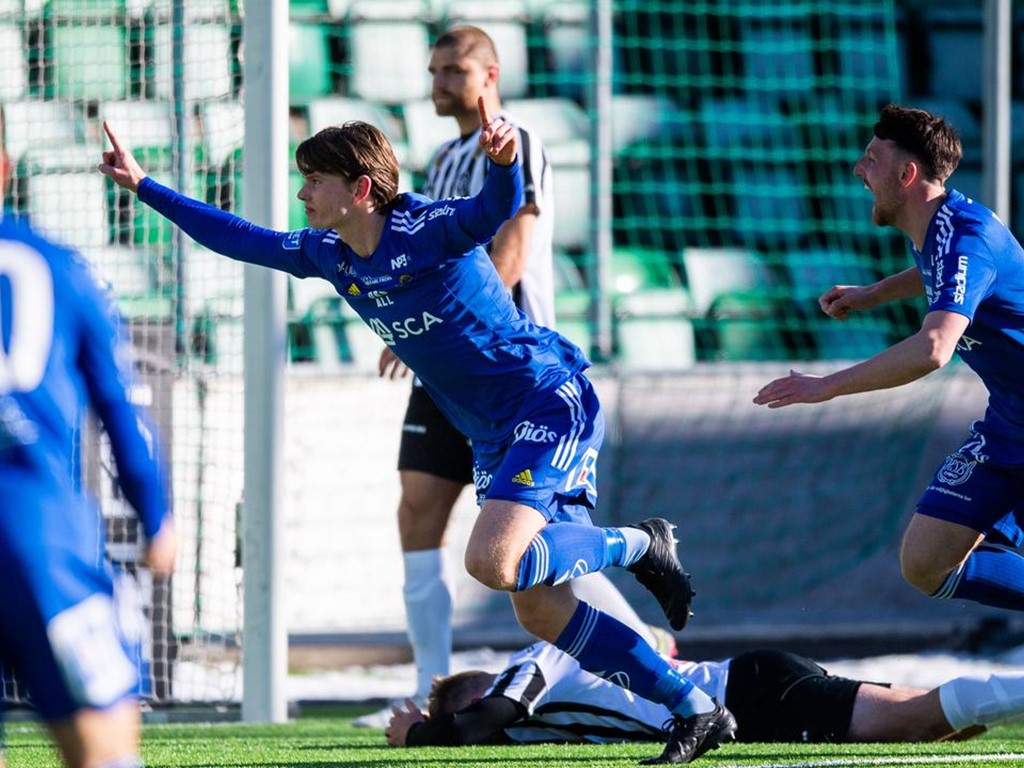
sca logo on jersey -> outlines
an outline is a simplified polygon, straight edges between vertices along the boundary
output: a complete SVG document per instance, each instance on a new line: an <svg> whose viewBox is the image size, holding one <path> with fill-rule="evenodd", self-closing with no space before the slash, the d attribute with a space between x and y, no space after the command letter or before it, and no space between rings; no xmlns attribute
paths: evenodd
<svg viewBox="0 0 1024 768"><path fill-rule="evenodd" d="M402 340L421 335L429 331L433 325L443 323L443 320L427 312L423 312L421 317L413 317L402 320L396 320L388 324L378 318L368 318L367 323L374 332L389 346L394 346L397 340Z"/></svg>
<svg viewBox="0 0 1024 768"><path fill-rule="evenodd" d="M538 426L529 421L524 421L515 426L513 443L522 441L526 442L541 443L549 443L554 442L557 438L556 433L545 426Z"/></svg>

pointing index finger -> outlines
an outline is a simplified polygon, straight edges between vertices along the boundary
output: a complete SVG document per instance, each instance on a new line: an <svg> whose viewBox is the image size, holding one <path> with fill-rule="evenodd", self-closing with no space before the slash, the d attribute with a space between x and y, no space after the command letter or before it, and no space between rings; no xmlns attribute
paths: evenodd
<svg viewBox="0 0 1024 768"><path fill-rule="evenodd" d="M490 120L484 100L483 95L478 98L478 107L482 125L485 129L489 124Z"/></svg>
<svg viewBox="0 0 1024 768"><path fill-rule="evenodd" d="M123 152L121 145L107 122L103 121L103 127L110 141L113 148L118 154L122 154Z"/></svg>

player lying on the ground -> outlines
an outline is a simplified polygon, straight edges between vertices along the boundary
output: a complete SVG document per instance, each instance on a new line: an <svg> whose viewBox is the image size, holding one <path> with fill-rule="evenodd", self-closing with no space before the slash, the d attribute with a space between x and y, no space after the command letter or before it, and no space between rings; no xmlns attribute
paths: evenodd
<svg viewBox="0 0 1024 768"><path fill-rule="evenodd" d="M749 742L916 742L973 737L990 725L1024 715L1024 675L956 678L930 690L892 686L832 676L810 659L783 651L755 650L718 662L673 661L677 669L733 713L738 724L737 740ZM395 708L386 735L391 746L443 746L502 743L663 741L663 724L671 717L667 709L582 670L574 659L547 643L541 641L513 655L505 669L497 674L474 670L435 680L426 715L407 702L406 708Z"/></svg>

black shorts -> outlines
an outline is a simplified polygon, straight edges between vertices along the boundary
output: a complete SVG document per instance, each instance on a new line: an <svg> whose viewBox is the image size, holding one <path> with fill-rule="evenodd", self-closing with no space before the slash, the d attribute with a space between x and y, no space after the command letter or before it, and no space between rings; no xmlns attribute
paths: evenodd
<svg viewBox="0 0 1024 768"><path fill-rule="evenodd" d="M473 480L473 457L469 440L454 427L435 404L423 386L415 384L412 388L403 424L397 469L423 472L462 484L471 484Z"/></svg>
<svg viewBox="0 0 1024 768"><path fill-rule="evenodd" d="M831 676L822 668L810 660L792 653L777 651L753 651L740 654L733 658L729 667L725 705L732 711L738 723L737 740L745 742L796 742L841 743L847 740L855 700L861 681Z"/></svg>

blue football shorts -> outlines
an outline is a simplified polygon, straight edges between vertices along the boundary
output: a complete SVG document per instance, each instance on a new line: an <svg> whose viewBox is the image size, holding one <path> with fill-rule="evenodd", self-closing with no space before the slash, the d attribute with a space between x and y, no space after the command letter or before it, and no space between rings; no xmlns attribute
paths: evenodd
<svg viewBox="0 0 1024 768"><path fill-rule="evenodd" d="M96 553L103 551L95 511L83 508L81 499L62 494L46 498L35 494L6 509L15 509L17 520L0 521L0 582L3 586L3 608L0 612L0 666L16 677L44 722L61 721L82 708L105 709L140 693L141 623L137 600L122 600L109 567ZM54 521L64 531L53 533Z"/></svg>
<svg viewBox="0 0 1024 768"><path fill-rule="evenodd" d="M478 502L481 506L486 499L512 501L537 509L548 521L591 523L590 512L597 503L597 461L605 430L604 415L591 383L582 373L553 390L538 397L522 412L509 437L504 441L488 443L474 442L474 479Z"/></svg>
<svg viewBox="0 0 1024 768"><path fill-rule="evenodd" d="M973 436L960 449L946 457L936 472L931 482L918 501L917 513L963 525L1016 546L1022 544L1021 524L1024 520L1024 466L1011 467L995 465L969 449L977 444Z"/></svg>

